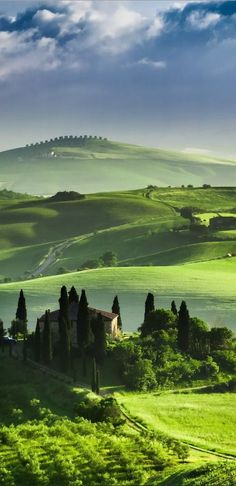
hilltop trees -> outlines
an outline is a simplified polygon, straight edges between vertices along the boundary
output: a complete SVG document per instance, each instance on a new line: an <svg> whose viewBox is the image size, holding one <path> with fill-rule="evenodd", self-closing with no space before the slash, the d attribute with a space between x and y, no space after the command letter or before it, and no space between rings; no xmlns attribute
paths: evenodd
<svg viewBox="0 0 236 486"><path fill-rule="evenodd" d="M118 314L119 318L118 316L118 326L121 331L122 329L122 321L120 313L120 307L118 297L119 296L115 296L114 300L113 301L112 309L112 313L117 314Z"/></svg>
<svg viewBox="0 0 236 486"><path fill-rule="evenodd" d="M175 301L173 300L171 303L171 310L173 314L177 316L178 312Z"/></svg>
<svg viewBox="0 0 236 486"><path fill-rule="evenodd" d="M22 288L19 295L19 296L17 308L16 313L16 321L14 322L15 326L14 333L16 336L19 332L25 335L27 332L27 312L26 303L24 295Z"/></svg>
<svg viewBox="0 0 236 486"><path fill-rule="evenodd" d="M145 303L145 309L144 318L144 322L146 321L147 317L151 312L155 310L154 299L154 295L152 293L148 293Z"/></svg>
<svg viewBox="0 0 236 486"><path fill-rule="evenodd" d="M175 316L171 311L163 309L156 309L148 314L145 321L144 322L141 327L141 333L142 337L148 336L154 332L163 330L167 330L174 327L176 323L176 318Z"/></svg>
<svg viewBox="0 0 236 486"><path fill-rule="evenodd" d="M60 351L61 367L63 371L68 371L70 364L70 345L69 322L69 304L67 290L64 285L61 289L61 295L59 301L60 308L59 311L59 325L60 347Z"/></svg>
<svg viewBox="0 0 236 486"><path fill-rule="evenodd" d="M83 372L86 376L86 354L87 348L89 344L90 338L90 327L89 316L88 303L85 291L83 288L79 302L79 306L77 320L77 337L78 347L82 355L83 359Z"/></svg>
<svg viewBox="0 0 236 486"><path fill-rule="evenodd" d="M188 309L185 301L182 301L179 312L177 322L177 326L178 332L177 336L178 346L181 351L185 353L187 353L189 349L190 339L190 318Z"/></svg>
<svg viewBox="0 0 236 486"><path fill-rule="evenodd" d="M0 318L0 346L3 347L3 339L6 333L6 331L5 331L3 322Z"/></svg>
<svg viewBox="0 0 236 486"><path fill-rule="evenodd" d="M79 301L79 297L77 292L74 286L72 286L68 294L69 298L69 304L74 303L78 303Z"/></svg>

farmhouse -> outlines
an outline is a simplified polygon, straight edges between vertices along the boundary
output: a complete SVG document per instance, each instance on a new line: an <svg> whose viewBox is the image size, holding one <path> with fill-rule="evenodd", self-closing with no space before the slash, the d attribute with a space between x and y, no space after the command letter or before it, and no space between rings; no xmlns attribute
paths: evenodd
<svg viewBox="0 0 236 486"><path fill-rule="evenodd" d="M95 320L100 313L102 315L105 326L106 332L109 336L115 337L119 334L118 323L118 314L113 313L98 309L89 307L89 315L90 323L94 318ZM77 327L78 303L73 302L69 306L69 314L70 330L71 344L77 348ZM53 341L56 342L59 338L59 309L54 311L50 312L50 321L52 336ZM39 318L39 324L41 333L44 327L45 318L45 314Z"/></svg>

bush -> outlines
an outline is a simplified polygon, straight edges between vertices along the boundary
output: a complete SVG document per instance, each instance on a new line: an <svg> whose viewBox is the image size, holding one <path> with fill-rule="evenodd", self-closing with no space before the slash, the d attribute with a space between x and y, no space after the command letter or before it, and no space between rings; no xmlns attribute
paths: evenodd
<svg viewBox="0 0 236 486"><path fill-rule="evenodd" d="M116 401L113 397L108 397L96 402L97 403L83 402L75 407L77 413L81 416L93 422L106 422L110 423L115 426L123 425L124 421L120 409Z"/></svg>
<svg viewBox="0 0 236 486"><path fill-rule="evenodd" d="M219 351L215 351L212 355L214 359L214 360L219 366L222 371L225 371L234 374L236 373L236 355L234 350L217 350Z"/></svg>
<svg viewBox="0 0 236 486"><path fill-rule="evenodd" d="M200 368L199 371L199 375L203 378L215 377L219 372L219 367L217 363L215 362L211 356L208 356L206 360L201 362Z"/></svg>
<svg viewBox="0 0 236 486"><path fill-rule="evenodd" d="M155 373L151 361L147 359L139 359L133 365L128 365L127 369L124 374L125 381L127 386L131 389L135 390L144 391L150 390L156 387L157 383Z"/></svg>

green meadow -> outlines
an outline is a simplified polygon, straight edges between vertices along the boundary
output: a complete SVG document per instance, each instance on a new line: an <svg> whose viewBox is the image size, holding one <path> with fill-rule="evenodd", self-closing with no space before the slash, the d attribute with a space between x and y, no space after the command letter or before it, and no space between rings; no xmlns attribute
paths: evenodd
<svg viewBox="0 0 236 486"><path fill-rule="evenodd" d="M131 415L142 421L153 430L169 434L178 439L201 448L222 453L230 454L236 456L236 440L235 433L236 421L235 412L236 398L234 393L195 393L190 390L186 392L175 392L139 394L135 393L123 393L117 394L118 400Z"/></svg>
<svg viewBox="0 0 236 486"><path fill-rule="evenodd" d="M19 292L22 287L26 296L29 312L29 323L31 328L35 326L36 317L42 314L46 308L54 309L58 307L58 302L60 287L65 284L69 288L74 284L79 292L84 287L87 291L90 304L99 308L110 310L115 293L119 295L125 330L134 331L141 324L143 317L145 296L149 290L155 293L157 306L169 307L171 301L174 297L178 304L183 298L187 300L192 315L196 315L214 325L228 325L235 329L235 315L234 306L236 290L235 272L236 268L236 259L224 259L206 262L169 266L128 267L104 268L71 273L0 285L0 306L2 316L10 321L10 316L14 317L15 309Z"/></svg>
<svg viewBox="0 0 236 486"><path fill-rule="evenodd" d="M56 308L59 290L63 282L68 286L76 285L78 289L85 288L89 291L91 304L109 309L115 293L119 293L121 299L125 324L128 330L135 330L142 320L145 295L147 291L154 291L161 306L167 307L174 297L178 302L184 297L188 299L191 311L214 324L235 325L235 317L231 305L236 291L234 275L235 259L226 256L236 253L236 243L234 230L210 231L192 231L189 219L181 217L181 208L192 206L198 215L214 210L214 214L235 214L235 188L151 188L130 191L90 194L83 199L56 202L50 199L17 194L5 191L0 192L0 277L2 282L11 280L16 282L0 286L1 317L9 322L14 315L18 291L22 288L26 291L30 325L34 326L35 319L45 308ZM97 261L107 251L115 252L118 265L114 268L98 268L77 272L88 260ZM32 279L34 275L41 278Z"/></svg>

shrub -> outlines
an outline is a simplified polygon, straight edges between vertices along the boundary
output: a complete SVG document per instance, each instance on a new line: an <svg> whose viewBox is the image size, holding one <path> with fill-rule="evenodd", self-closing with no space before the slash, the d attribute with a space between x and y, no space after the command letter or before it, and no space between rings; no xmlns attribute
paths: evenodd
<svg viewBox="0 0 236 486"><path fill-rule="evenodd" d="M155 373L151 361L147 359L138 359L134 364L128 365L127 369L124 374L126 384L130 389L142 391L146 391L155 388L157 384Z"/></svg>

